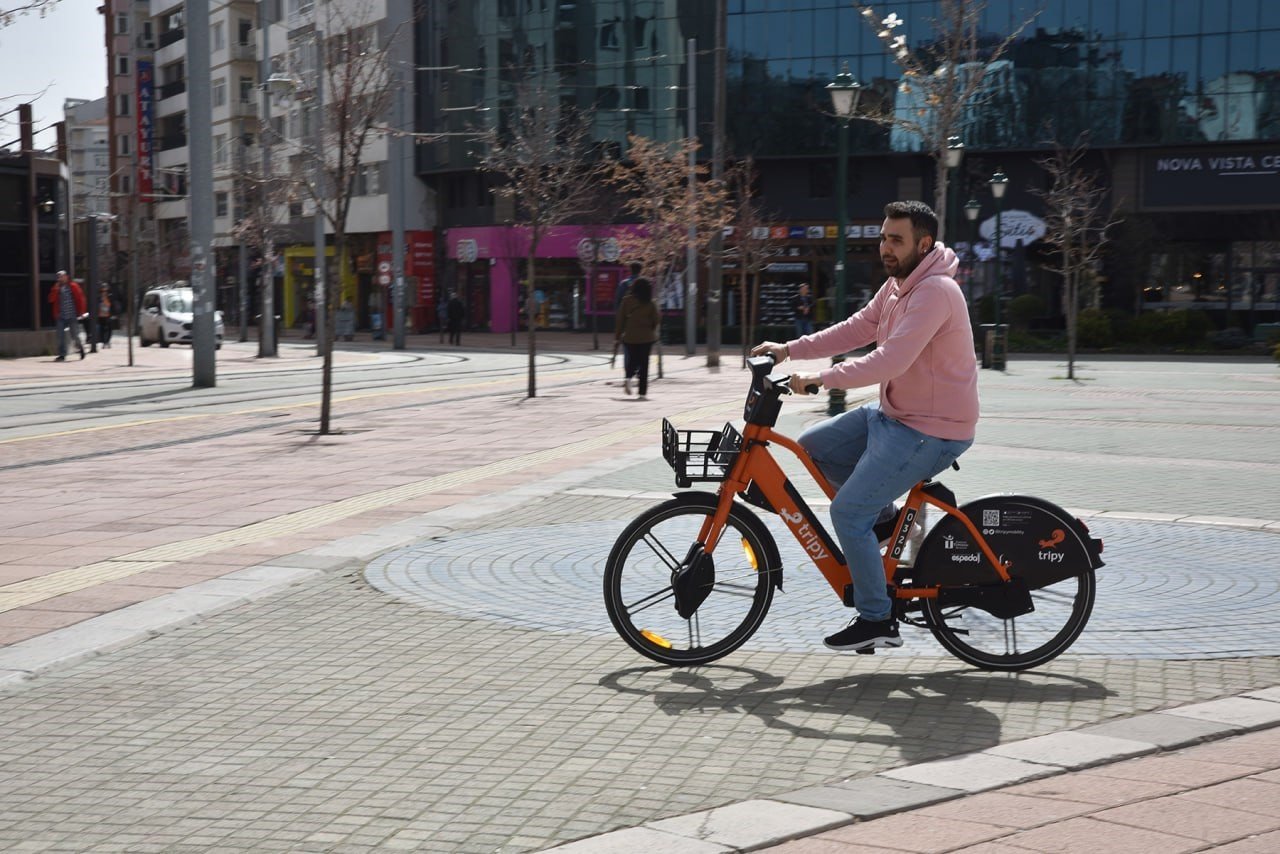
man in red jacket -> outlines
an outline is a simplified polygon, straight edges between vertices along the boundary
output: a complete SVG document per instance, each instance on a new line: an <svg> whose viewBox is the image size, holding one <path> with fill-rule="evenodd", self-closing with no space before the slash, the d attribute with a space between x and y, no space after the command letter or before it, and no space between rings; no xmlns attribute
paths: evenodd
<svg viewBox="0 0 1280 854"><path fill-rule="evenodd" d="M85 350L78 333L78 318L87 312L87 304L83 291L77 283L70 279L66 271L59 271L54 285L50 292L48 299L52 307L57 329L58 351L57 361L65 361L68 349L66 337L68 333L74 338L81 359L85 358Z"/></svg>

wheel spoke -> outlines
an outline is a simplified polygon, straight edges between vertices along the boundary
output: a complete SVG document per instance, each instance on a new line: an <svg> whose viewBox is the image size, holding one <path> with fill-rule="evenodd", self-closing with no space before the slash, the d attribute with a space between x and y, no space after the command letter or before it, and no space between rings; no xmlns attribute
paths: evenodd
<svg viewBox="0 0 1280 854"><path fill-rule="evenodd" d="M625 611L629 614L637 614L674 596L674 591L673 587L669 586L668 587L641 599L632 605L624 605Z"/></svg>
<svg viewBox="0 0 1280 854"><path fill-rule="evenodd" d="M672 554L650 531L644 536L643 541L650 549L669 569L673 571L678 568L680 562Z"/></svg>

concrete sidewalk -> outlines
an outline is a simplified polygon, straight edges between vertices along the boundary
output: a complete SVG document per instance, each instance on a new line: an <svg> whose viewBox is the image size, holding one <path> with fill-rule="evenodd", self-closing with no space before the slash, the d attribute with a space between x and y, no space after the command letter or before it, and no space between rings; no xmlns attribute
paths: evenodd
<svg viewBox="0 0 1280 854"><path fill-rule="evenodd" d="M1240 616L1246 604L1268 610L1276 580L1246 563L1279 539L1271 508L1241 501L1274 485L1280 404L1274 365L1106 361L1082 365L1082 380L1066 385L1054 361L1029 361L983 377L984 435L946 482L964 498L1002 489L1034 492L1087 513L1117 554L1081 646L1042 669L1013 677L968 670L927 642L873 658L814 653L793 644L791 633L817 637L843 613L798 569L758 640L716 665L689 672L650 667L613 636L598 599L599 567L619 525L673 489L655 447L659 417L710 427L740 413L743 374L673 357L647 406L619 393L618 373L584 347L564 374L546 376L539 398L524 399L522 374L449 388L409 388L342 404L346 434L319 441L260 412L211 414L166 426L164 443L143 425L1 445L0 626L10 645L0 650L0 845L40 850L532 851L563 845L574 851L714 851L781 846L782 850L1061 850L1101 826L1111 835L1093 850L1190 850L1276 830L1264 808L1276 782L1275 753L1280 658L1230 648L1266 629ZM1228 614L1199 656L1144 639L1196 629L1161 613L1161 601ZM1226 821L1174 822L1227 794ZM811 402L790 401L787 431L820 416ZM1175 542L1185 566L1154 559L1160 540ZM404 565L412 585L392 588L383 569ZM1236 572L1194 571L1219 565L1232 554Z"/></svg>

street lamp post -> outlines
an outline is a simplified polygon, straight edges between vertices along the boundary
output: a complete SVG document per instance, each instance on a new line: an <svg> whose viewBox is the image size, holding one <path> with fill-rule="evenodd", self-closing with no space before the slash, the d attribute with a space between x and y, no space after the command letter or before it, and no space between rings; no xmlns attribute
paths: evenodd
<svg viewBox="0 0 1280 854"><path fill-rule="evenodd" d="M964 215L969 224L969 233L970 275L966 278L970 281L976 258L976 228L977 220L980 214L981 204L977 199L971 198L964 206ZM972 292L970 289L970 297Z"/></svg>
<svg viewBox="0 0 1280 854"><path fill-rule="evenodd" d="M950 136L947 140L947 146L945 154L945 165L948 171L948 181L949 185L944 201L947 210L940 212L943 216L945 221L945 236L947 245L952 245L955 241L951 234L956 225L956 219L953 214L955 205L953 198L958 201L959 192L956 179L956 172L962 163L964 151L964 145L959 136Z"/></svg>
<svg viewBox="0 0 1280 854"><path fill-rule="evenodd" d="M851 74L846 62L840 73L826 88L830 94L838 122L837 178L836 183L837 209L837 223L835 300L832 310L832 323L838 322L844 318L847 277L846 263L847 201L848 138L849 126L856 112L862 87ZM828 414L835 415L845 411L846 406L844 389L829 389ZM843 354L833 357L833 365L842 362L844 358Z"/></svg>
<svg viewBox="0 0 1280 854"><path fill-rule="evenodd" d="M1001 317L1001 300L1004 288L1004 279L1002 259L1002 227L1001 219L1003 203L1003 198L1007 189L1008 179L1002 170L999 170L988 180L996 205L995 253L996 269L995 316L996 332L999 336Z"/></svg>

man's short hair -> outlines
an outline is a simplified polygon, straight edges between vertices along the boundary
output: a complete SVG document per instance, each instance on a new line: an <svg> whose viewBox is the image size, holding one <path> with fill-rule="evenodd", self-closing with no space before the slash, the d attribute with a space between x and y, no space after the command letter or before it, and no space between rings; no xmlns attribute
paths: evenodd
<svg viewBox="0 0 1280 854"><path fill-rule="evenodd" d="M642 263L633 261L629 265L629 269L632 275L635 276L639 275L642 269Z"/></svg>
<svg viewBox="0 0 1280 854"><path fill-rule="evenodd" d="M926 204L920 201L898 201L892 202L885 206L884 211L885 217L889 219L910 219L913 231L917 239L926 234L936 241L938 230L938 218L932 209Z"/></svg>

